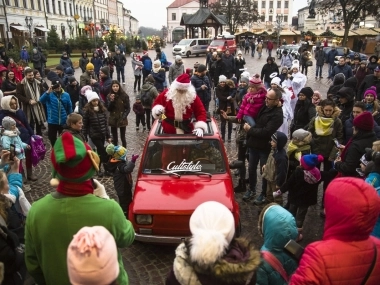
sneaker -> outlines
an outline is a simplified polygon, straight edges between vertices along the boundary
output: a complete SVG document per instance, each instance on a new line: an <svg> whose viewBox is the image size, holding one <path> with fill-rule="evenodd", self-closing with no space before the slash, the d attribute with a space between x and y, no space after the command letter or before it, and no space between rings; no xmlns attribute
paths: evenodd
<svg viewBox="0 0 380 285"><path fill-rule="evenodd" d="M136 131L139 131L139 127L136 127Z"/></svg>
<svg viewBox="0 0 380 285"><path fill-rule="evenodd" d="M125 85L125 82L121 83L124 85Z"/></svg>
<svg viewBox="0 0 380 285"><path fill-rule="evenodd" d="M242 199L245 201L248 201L254 198L255 194L255 193L250 190L247 190L244 195Z"/></svg>
<svg viewBox="0 0 380 285"><path fill-rule="evenodd" d="M261 205L265 203L265 197L262 193L255 199L254 204L257 205Z"/></svg>

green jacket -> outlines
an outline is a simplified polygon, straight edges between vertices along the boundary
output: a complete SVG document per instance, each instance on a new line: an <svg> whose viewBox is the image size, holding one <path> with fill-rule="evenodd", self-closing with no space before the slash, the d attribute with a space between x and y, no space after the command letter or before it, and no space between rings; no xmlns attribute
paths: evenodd
<svg viewBox="0 0 380 285"><path fill-rule="evenodd" d="M104 226L114 237L118 248L124 248L132 244L134 240L134 230L130 222L125 217L119 205L113 200L106 200L95 196L91 194L79 197L71 197L63 196L59 198L53 193L33 203L27 218L25 229L25 260L28 271L38 285L65 285L70 284L68 275L67 264L67 248L73 237L83 226ZM129 285L128 277L123 265L121 253L119 252L118 257L120 272L117 280L119 285Z"/></svg>

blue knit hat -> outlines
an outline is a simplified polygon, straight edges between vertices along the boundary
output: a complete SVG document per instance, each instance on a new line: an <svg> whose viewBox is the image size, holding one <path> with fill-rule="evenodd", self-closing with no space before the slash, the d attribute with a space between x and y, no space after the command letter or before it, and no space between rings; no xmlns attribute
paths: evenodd
<svg viewBox="0 0 380 285"><path fill-rule="evenodd" d="M317 166L318 164L324 160L323 156L319 155L312 154L308 155L303 155L301 158L301 163L302 167L306 170L310 170Z"/></svg>

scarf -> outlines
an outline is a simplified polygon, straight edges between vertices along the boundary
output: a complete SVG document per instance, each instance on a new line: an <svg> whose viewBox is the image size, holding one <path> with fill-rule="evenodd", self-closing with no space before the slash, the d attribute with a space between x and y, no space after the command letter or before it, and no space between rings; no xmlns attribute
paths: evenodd
<svg viewBox="0 0 380 285"><path fill-rule="evenodd" d="M327 136L332 134L333 129L334 119L332 118L327 118L319 116L316 116L315 121L315 131L318 136Z"/></svg>
<svg viewBox="0 0 380 285"><path fill-rule="evenodd" d="M161 67L162 66L155 68L153 65L152 69L154 73L158 73L160 71Z"/></svg>
<svg viewBox="0 0 380 285"><path fill-rule="evenodd" d="M321 179L321 174L319 169L315 167L313 169L309 170L303 170L304 172L304 180L309 184L314 184L318 183Z"/></svg>
<svg viewBox="0 0 380 285"><path fill-rule="evenodd" d="M295 157L299 162L301 158L303 152L308 151L310 151L310 145L297 146L292 141L288 144L287 155L289 157L291 156L294 151L295 153Z"/></svg>
<svg viewBox="0 0 380 285"><path fill-rule="evenodd" d="M40 81L34 80L32 84L33 88L31 86L26 78L24 78L21 82L22 85L23 83L24 93L26 98L30 98L36 101L38 103L34 105L27 104L23 104L23 110L25 113L29 124L31 120L32 118L36 124L42 125L46 120L44 109L41 103L39 102L40 96L39 89L40 91L39 85Z"/></svg>
<svg viewBox="0 0 380 285"><path fill-rule="evenodd" d="M91 180L87 180L87 181L79 183L76 183L64 181L60 181L56 190L57 192L67 196L76 197L83 196L89 194L93 194L94 189L93 188L92 182Z"/></svg>

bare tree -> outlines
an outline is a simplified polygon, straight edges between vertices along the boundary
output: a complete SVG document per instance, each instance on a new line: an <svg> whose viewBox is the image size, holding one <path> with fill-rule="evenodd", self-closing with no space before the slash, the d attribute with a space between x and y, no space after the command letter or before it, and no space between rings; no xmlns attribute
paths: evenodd
<svg viewBox="0 0 380 285"><path fill-rule="evenodd" d="M231 34L234 34L236 29L240 26L243 26L257 21L257 14L258 16L257 6L253 0L219 0L218 2L212 3L208 6L215 15L225 15L227 18L229 30Z"/></svg>
<svg viewBox="0 0 380 285"><path fill-rule="evenodd" d="M347 43L349 31L351 27L363 14L376 16L380 10L380 0L318 0L317 5L322 10L329 11L339 9L344 26L344 35L342 44L344 47Z"/></svg>

